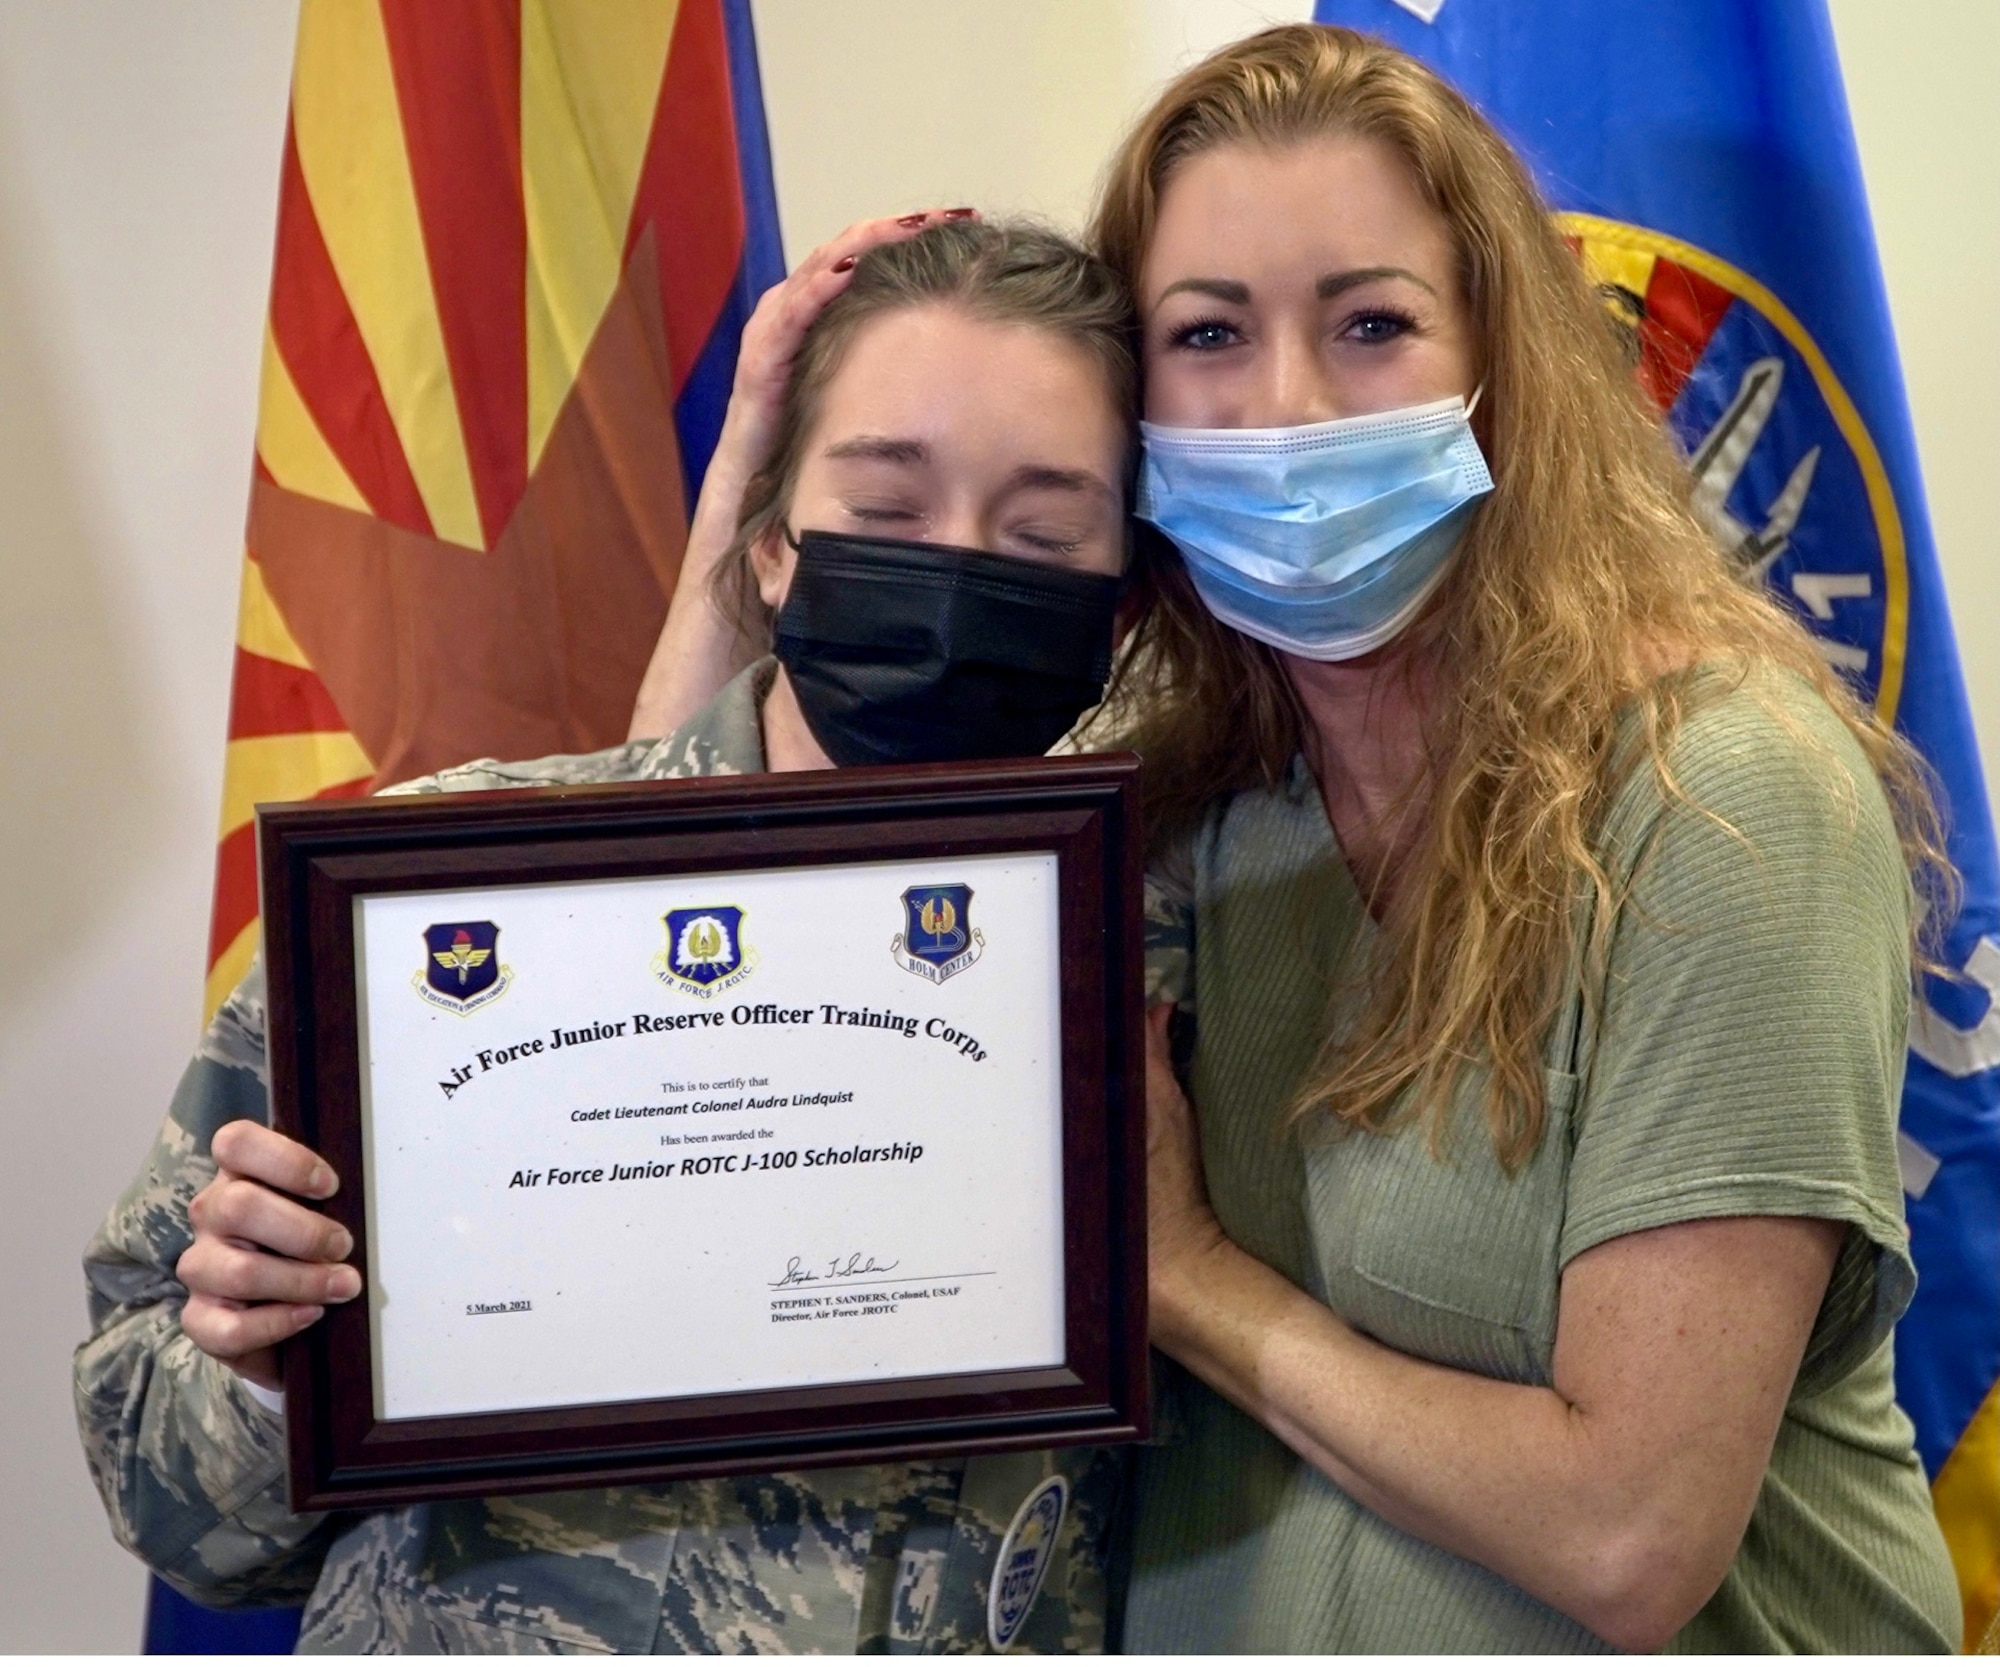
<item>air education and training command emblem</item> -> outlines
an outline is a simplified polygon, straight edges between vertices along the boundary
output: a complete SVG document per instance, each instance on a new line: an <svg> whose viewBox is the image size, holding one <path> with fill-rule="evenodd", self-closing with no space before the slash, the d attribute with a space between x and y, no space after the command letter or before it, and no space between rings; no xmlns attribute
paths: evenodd
<svg viewBox="0 0 2000 1667"><path fill-rule="evenodd" d="M891 940L891 955L903 969L939 985L978 960L986 947L983 933L971 926L968 914L973 893L967 884L950 884L908 888L902 895L905 929Z"/></svg>
<svg viewBox="0 0 2000 1667"><path fill-rule="evenodd" d="M667 986L707 999L744 981L754 969L758 958L742 937L743 909L733 906L708 906L671 910L663 917L666 936L665 949L651 961L653 971Z"/></svg>
<svg viewBox="0 0 2000 1667"><path fill-rule="evenodd" d="M1020 1633L1039 1592L1054 1551L1067 1503L1068 1488L1062 1476L1052 1476L1030 1493L1019 1508L996 1555L989 1591L987 1617L989 1642L995 1653L1004 1653Z"/></svg>
<svg viewBox="0 0 2000 1667"><path fill-rule="evenodd" d="M425 955L423 964L412 980L418 995L432 1005L464 1016L498 999L512 983L512 969L499 963L497 955L498 926L489 920L433 924L424 930Z"/></svg>

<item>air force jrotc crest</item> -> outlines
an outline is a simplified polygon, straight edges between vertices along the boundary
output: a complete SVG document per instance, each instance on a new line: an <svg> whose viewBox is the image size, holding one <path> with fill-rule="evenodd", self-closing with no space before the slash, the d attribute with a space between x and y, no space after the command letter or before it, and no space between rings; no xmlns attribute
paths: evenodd
<svg viewBox="0 0 2000 1667"><path fill-rule="evenodd" d="M707 999L742 982L755 969L756 955L742 939L743 909L733 906L705 906L671 910L664 917L666 945L652 963L654 971L667 986Z"/></svg>
<svg viewBox="0 0 2000 1667"><path fill-rule="evenodd" d="M891 941L892 957L907 971L939 984L978 961L986 945L982 932L972 927L969 916L972 889L963 883L908 888L902 895L905 926Z"/></svg>
<svg viewBox="0 0 2000 1667"><path fill-rule="evenodd" d="M433 1005L464 1016L498 999L511 984L512 969L499 963L497 951L498 927L491 920L435 924L424 929L425 961L412 980L418 995Z"/></svg>
<svg viewBox="0 0 2000 1667"><path fill-rule="evenodd" d="M1001 1543L995 1561L988 1598L988 1640L995 1653L1005 1652L1020 1632L1037 1597L1054 1550L1067 1502L1068 1487L1062 1476L1051 1476L1025 1498Z"/></svg>

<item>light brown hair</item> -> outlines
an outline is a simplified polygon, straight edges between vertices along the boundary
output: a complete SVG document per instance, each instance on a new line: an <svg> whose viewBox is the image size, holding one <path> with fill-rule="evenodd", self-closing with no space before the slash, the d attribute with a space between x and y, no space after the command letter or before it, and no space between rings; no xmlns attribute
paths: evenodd
<svg viewBox="0 0 2000 1667"><path fill-rule="evenodd" d="M1615 790L1646 766L1670 800L1684 800L1668 765L1674 735L1690 709L1716 696L1717 679L1693 676L1697 663L1783 667L1809 682L1849 728L1883 783L1912 872L1933 897L1951 890L1923 762L1831 672L1803 626L1736 570L1692 511L1687 466L1633 376L1620 338L1516 155L1460 95L1409 56L1351 30L1301 24L1270 29L1217 52L1170 84L1114 156L1093 229L1094 247L1136 290L1163 192L1187 158L1223 146L1283 147L1335 136L1365 136L1393 150L1450 231L1485 388L1478 432L1495 480L1417 637L1453 683L1428 732L1428 814L1364 978L1360 1022L1325 1048L1294 1108L1380 1129L1409 1108L1439 1148L1453 1097L1469 1067L1488 1071L1483 1114L1498 1156L1511 1170L1535 1149L1546 1117L1540 1050L1580 949L1599 973L1621 898L1592 838ZM1146 593L1143 623L1116 695L1129 738L1146 757L1151 831L1156 848L1183 832L1217 794L1276 783L1304 741L1303 716L1278 658L1215 620L1202 606L1176 556L1159 541L1136 574ZM1587 942L1579 944L1578 901L1593 899ZM1636 714L1633 745L1618 747L1623 712Z"/></svg>
<svg viewBox="0 0 2000 1667"><path fill-rule="evenodd" d="M769 458L747 484L735 535L712 580L723 613L751 638L768 636L769 614L759 597L749 551L784 521L822 398L861 328L876 317L925 305L955 305L976 318L1049 330L1083 348L1101 367L1107 397L1124 431L1136 439L1137 379L1133 317L1128 289L1106 264L1063 236L1029 222L966 221L937 224L906 240L875 247L860 256L849 284L814 321L792 365Z"/></svg>

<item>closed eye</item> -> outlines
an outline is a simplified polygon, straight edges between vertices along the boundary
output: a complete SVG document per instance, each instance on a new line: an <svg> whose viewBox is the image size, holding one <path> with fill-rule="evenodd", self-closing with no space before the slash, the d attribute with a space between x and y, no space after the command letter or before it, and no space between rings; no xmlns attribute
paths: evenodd
<svg viewBox="0 0 2000 1667"><path fill-rule="evenodd" d="M915 507L906 504L849 502L842 505L846 513L857 522L876 525L909 522L925 519L923 513Z"/></svg>
<svg viewBox="0 0 2000 1667"><path fill-rule="evenodd" d="M1026 529L1018 529L1011 535L1016 541L1044 553L1065 558L1073 556L1081 546L1083 540L1076 536Z"/></svg>

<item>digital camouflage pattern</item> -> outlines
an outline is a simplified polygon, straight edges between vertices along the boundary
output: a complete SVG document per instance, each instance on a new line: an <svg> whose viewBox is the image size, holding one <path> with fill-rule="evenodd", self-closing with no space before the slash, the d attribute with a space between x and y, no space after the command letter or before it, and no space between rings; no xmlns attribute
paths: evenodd
<svg viewBox="0 0 2000 1667"><path fill-rule="evenodd" d="M286 1509L282 1416L258 1404L235 1374L194 1347L179 1328L185 1292L172 1271L191 1240L188 1202L215 1174L209 1143L218 1128L240 1117L268 1121L262 969L255 965L206 1031L140 1175L112 1209L85 1255L92 1336L75 1354L75 1399L87 1458L118 1539L186 1594L212 1606L305 1604L302 1653L468 1652L625 1653L984 1652L988 1585L1000 1543L1022 1500L1050 1473L1067 1478L1071 1502L1041 1592L1013 1649L1038 1653L1101 1651L1106 1636L1108 1540L1125 1465L1106 1448L1028 1453L640 1487L448 1502L390 1511L297 1516ZM774 668L768 659L743 674L674 737L523 764L480 761L390 791L437 792L758 772L764 765L758 710Z"/></svg>

